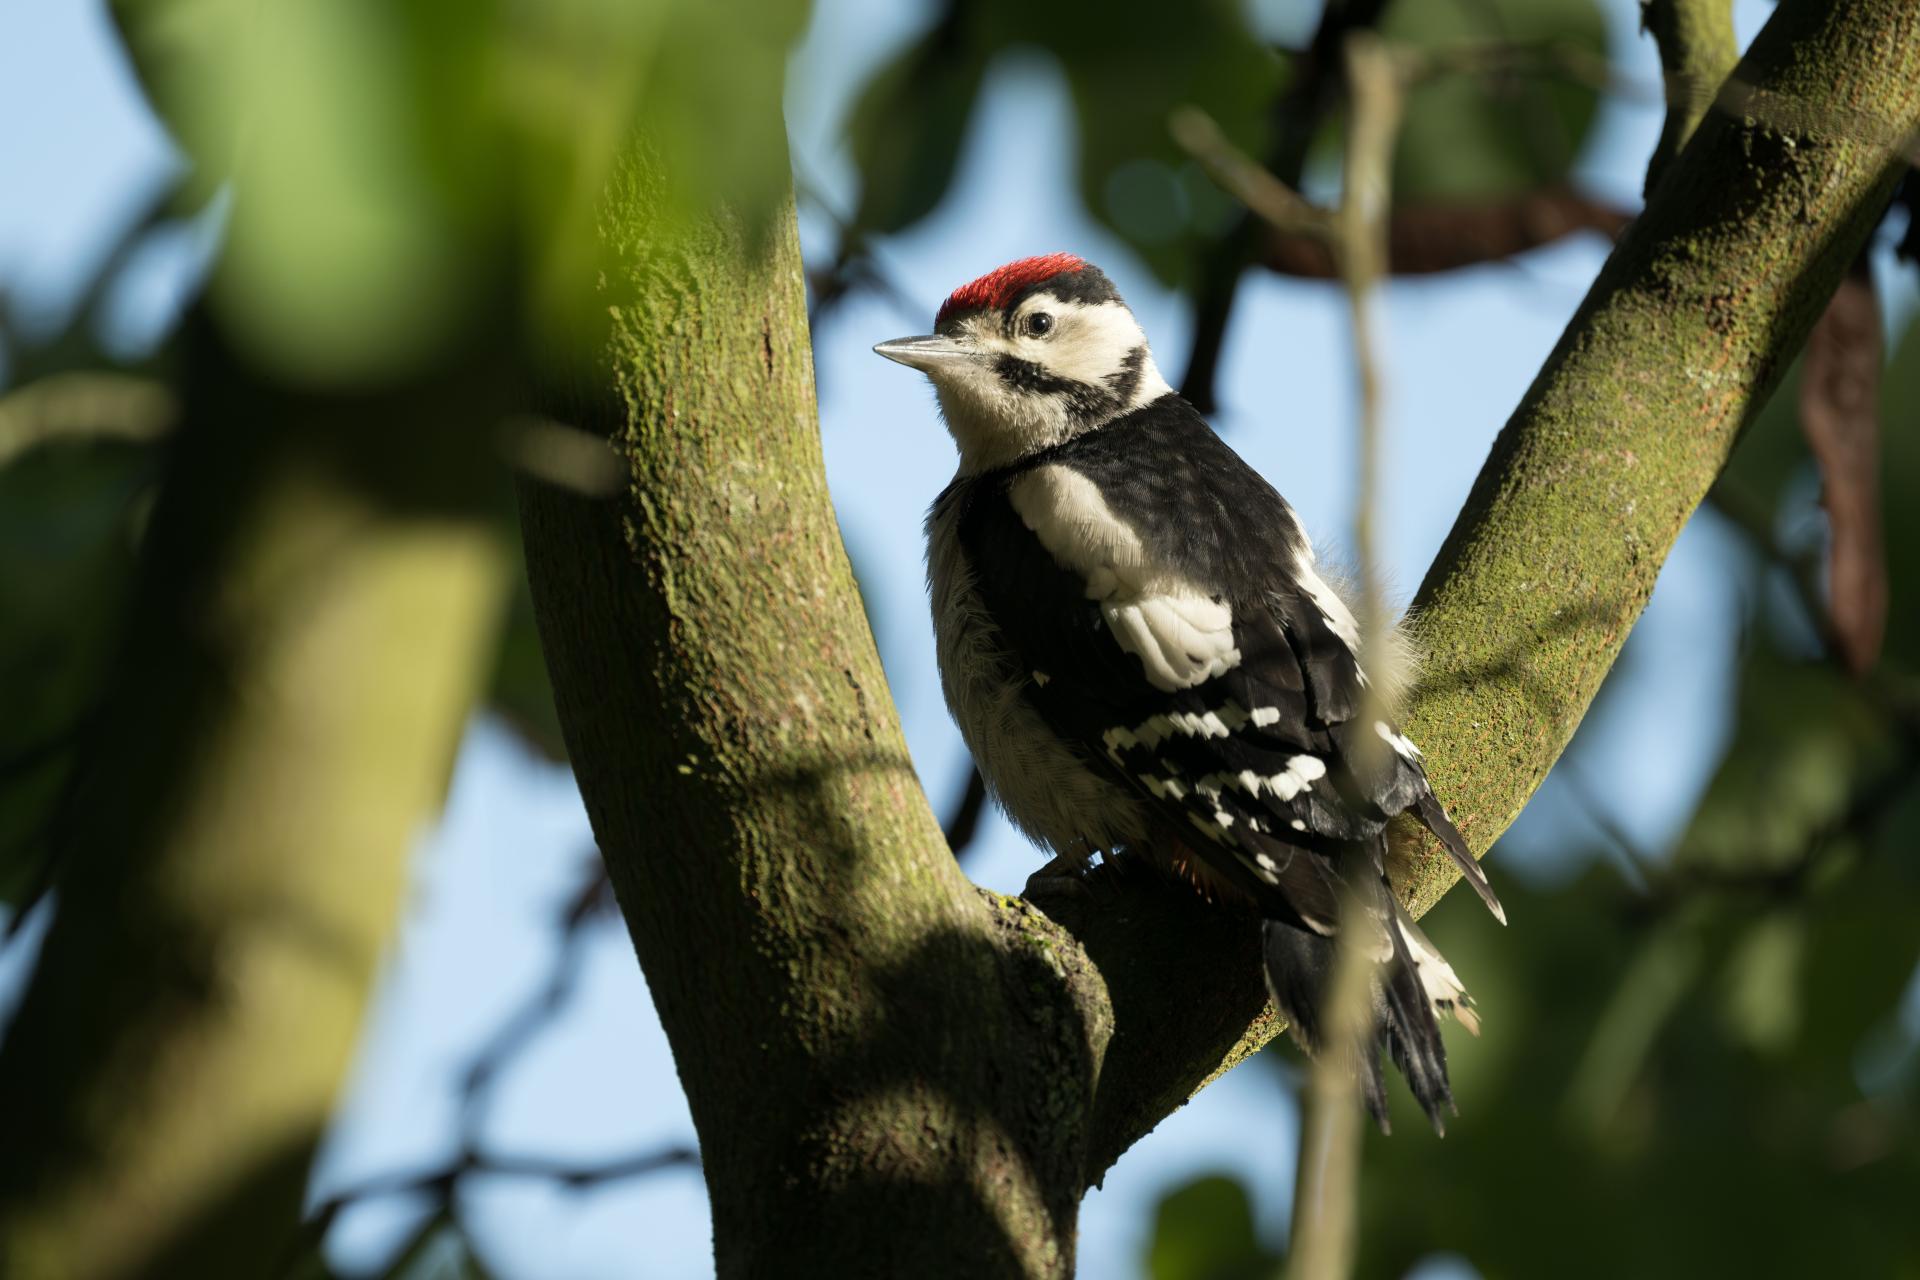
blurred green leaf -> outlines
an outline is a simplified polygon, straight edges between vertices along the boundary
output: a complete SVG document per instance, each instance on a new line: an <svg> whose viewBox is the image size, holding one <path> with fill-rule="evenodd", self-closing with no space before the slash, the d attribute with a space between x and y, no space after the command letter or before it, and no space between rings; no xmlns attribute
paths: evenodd
<svg viewBox="0 0 1920 1280"><path fill-rule="evenodd" d="M196 197L232 186L232 220L210 293L228 327L266 371L302 384L364 385L394 378L489 326L512 328L511 299L531 308L524 325L549 332L588 305L598 259L593 212L620 156L642 135L670 177L648 245L665 251L695 213L722 199L753 220L769 216L789 187L780 103L787 47L805 22L808 6L764 0L318 0L119 0L118 16L147 90L192 162Z"/></svg>
<svg viewBox="0 0 1920 1280"><path fill-rule="evenodd" d="M1745 930L1724 967L1724 1004L1730 1032L1740 1041L1760 1051L1780 1051L1791 1044L1800 1030L1802 977L1807 943L1805 922L1797 911L1778 908L1759 917Z"/></svg>
<svg viewBox="0 0 1920 1280"><path fill-rule="evenodd" d="M1367 1139L1358 1275L1395 1278L1435 1251L1456 1252L1486 1276L1696 1277L1702 1275L1901 1275L1920 1258L1920 1219L1910 1212L1912 1188L1920 1183L1920 1148L1913 1142L1914 1055L1905 1041L1883 1057L1896 1065L1877 1094L1864 1094L1853 1066L1871 1031L1888 1027L1920 948L1920 885L1894 863L1870 863L1789 906L1807 922L1798 1000L1805 1012L1790 1053L1757 1055L1718 1012L1721 990L1709 984L1681 992L1602 1129L1559 1123L1578 1064L1603 1032L1592 1020L1649 936L1619 884L1601 870L1549 892L1510 877L1502 887L1515 927L1492 932L1463 904L1444 903L1427 921L1436 942L1474 989L1486 1021L1481 1042L1451 1037L1450 1056L1461 1113L1441 1147L1398 1125L1394 1137ZM1671 925L1724 964L1743 963L1753 899L1734 895Z"/></svg>
<svg viewBox="0 0 1920 1280"><path fill-rule="evenodd" d="M881 69L867 85L847 125L851 150L864 182L853 223L859 230L885 233L898 230L928 215L951 186L968 120L983 79L985 59L966 35L957 17L951 16Z"/></svg>
<svg viewBox="0 0 1920 1280"><path fill-rule="evenodd" d="M1053 58L1066 78L1078 126L1078 186L1088 211L1133 247L1164 281L1179 282L1202 239L1217 234L1235 211L1187 161L1168 135L1168 119L1175 108L1191 104L1207 111L1236 145L1263 155L1270 108L1283 78L1284 62L1252 30L1244 6L1224 0L1168 5L1149 0L1031 6L1007 0L954 5L930 33L880 70L863 90L849 128L863 185L856 225L864 230L894 231L928 215L951 188L957 159L989 64L1008 51L1038 47Z"/></svg>
<svg viewBox="0 0 1920 1280"><path fill-rule="evenodd" d="M1682 875L1702 870L1749 875L1785 872L1807 857L1814 842L1843 822L1857 797L1894 766L1897 754L1892 722L1864 691L1828 663L1793 661L1763 642L1747 657L1733 739L1675 854L1674 869Z"/></svg>
<svg viewBox="0 0 1920 1280"><path fill-rule="evenodd" d="M1482 202L1565 181L1587 138L1598 106L1598 90L1570 75L1497 77L1446 73L1421 82L1409 94L1393 175L1394 198L1403 203ZM1602 66L1607 53L1606 20L1595 0L1428 0L1390 5L1379 28L1391 41L1421 49L1442 50L1468 45L1508 44L1569 51Z"/></svg>
<svg viewBox="0 0 1920 1280"><path fill-rule="evenodd" d="M1065 6L1002 6L1003 21L1049 48L1061 63L1070 86L1079 124L1079 187L1088 212L1127 242L1165 283L1181 284L1203 243L1219 233L1221 205L1210 196L1194 197L1206 184L1171 137L1168 122L1175 108L1194 105L1211 117L1234 145L1254 156L1267 154L1271 106L1284 80L1284 63L1249 27L1245 6L1215 0L1179 5L1131 0L1105 7L1096 19Z"/></svg>
<svg viewBox="0 0 1920 1280"><path fill-rule="evenodd" d="M1892 596L1884 655L1912 671L1920 670L1920 544L1920 503L1913 499L1920 491L1920 325L1909 324L1891 356L1881 389L1881 472L1884 545Z"/></svg>
<svg viewBox="0 0 1920 1280"><path fill-rule="evenodd" d="M1211 1175L1191 1181L1165 1195L1158 1206L1145 1269L1152 1280L1262 1280L1277 1273L1281 1258L1265 1249L1257 1238L1251 1202L1243 1184L1227 1175Z"/></svg>
<svg viewBox="0 0 1920 1280"><path fill-rule="evenodd" d="M140 496L154 480L151 450L117 442L67 440L28 451L0 469L0 601L0 687L7 690L7 713L0 716L0 902L11 902L30 885L45 853L46 826L72 763L76 738L100 701L123 599L133 566Z"/></svg>

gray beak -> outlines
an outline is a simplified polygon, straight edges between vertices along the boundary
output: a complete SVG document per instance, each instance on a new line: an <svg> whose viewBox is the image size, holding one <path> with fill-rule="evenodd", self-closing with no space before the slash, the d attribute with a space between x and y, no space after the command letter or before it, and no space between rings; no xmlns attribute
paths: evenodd
<svg viewBox="0 0 1920 1280"><path fill-rule="evenodd" d="M877 344L873 349L876 353L909 367L930 373L941 367L973 359L976 353L972 347L945 336L931 335L899 338Z"/></svg>

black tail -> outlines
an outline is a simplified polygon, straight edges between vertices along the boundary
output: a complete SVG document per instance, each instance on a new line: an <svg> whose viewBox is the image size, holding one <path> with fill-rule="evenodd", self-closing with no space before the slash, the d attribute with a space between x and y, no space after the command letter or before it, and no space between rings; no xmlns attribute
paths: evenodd
<svg viewBox="0 0 1920 1280"><path fill-rule="evenodd" d="M1439 839L1463 877L1480 897L1489 910L1503 926L1507 923L1505 912L1486 877L1484 870L1473 856L1462 834L1429 788L1416 797L1415 812L1427 829Z"/></svg>
<svg viewBox="0 0 1920 1280"><path fill-rule="evenodd" d="M1383 1131L1389 1131L1385 1082L1379 1052L1386 1050L1438 1132L1444 1132L1443 1109L1454 1110L1436 1005L1459 1012L1463 1022L1475 1028L1467 998L1451 969L1399 909L1384 879L1379 879L1377 902L1358 905L1371 948L1381 959L1372 992L1374 1035L1355 1067L1366 1106ZM1324 1008L1336 958L1338 941L1280 921L1267 921L1263 929L1265 967L1270 990L1297 1041L1308 1053L1319 1054L1324 1043Z"/></svg>

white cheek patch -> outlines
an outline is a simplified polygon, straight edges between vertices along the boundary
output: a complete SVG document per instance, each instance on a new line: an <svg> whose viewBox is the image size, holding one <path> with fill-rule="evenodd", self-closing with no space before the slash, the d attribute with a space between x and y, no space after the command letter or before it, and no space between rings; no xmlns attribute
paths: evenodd
<svg viewBox="0 0 1920 1280"><path fill-rule="evenodd" d="M1139 350L1142 362L1138 382L1125 407L1137 408L1171 391L1148 352L1146 338L1135 317L1118 302L1084 305L1062 303L1049 296L1042 296L1035 309L1056 311L1061 317L1060 327L1054 339L1022 338L1015 353L1040 365L1053 374L1098 387L1117 370L1128 353Z"/></svg>
<svg viewBox="0 0 1920 1280"><path fill-rule="evenodd" d="M1232 608L1152 558L1133 529L1112 511L1095 483L1064 465L1047 465L1035 469L1015 481L1008 493L1014 510L1058 564L1083 576L1087 598L1098 602L1109 630L1122 650L1139 658L1149 683L1167 692L1194 687L1235 667L1242 657L1234 642Z"/></svg>

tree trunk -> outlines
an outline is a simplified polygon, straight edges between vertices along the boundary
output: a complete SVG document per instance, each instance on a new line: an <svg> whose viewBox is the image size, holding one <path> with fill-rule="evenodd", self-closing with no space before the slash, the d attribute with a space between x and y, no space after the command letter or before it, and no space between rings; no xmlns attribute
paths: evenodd
<svg viewBox="0 0 1920 1280"><path fill-rule="evenodd" d="M977 892L960 876L914 781L823 485L799 265L790 212L763 241L723 213L665 249L649 236L657 175L635 160L610 200L607 361L573 389L566 414L615 441L632 484L607 503L527 483L521 496L529 569L567 744L690 1100L705 1156L721 1275L1067 1275L1071 1270L1077 1197L1140 1135L1276 1031L1259 978L1254 927L1137 868L1105 867L1043 918L1023 901ZM1712 113L1609 262L1496 446L1416 603L1431 664L1410 728L1460 825L1482 851L1509 824L1564 746L1645 603L1662 560L1883 207L1920 114L1920 17L1898 0L1832 4L1783 3L1744 66L1746 118ZM1414 849L1401 889L1423 911L1455 878L1444 860Z"/></svg>
<svg viewBox="0 0 1920 1280"><path fill-rule="evenodd" d="M961 875L919 790L824 487L800 262L790 206L763 237L723 214L668 254L647 238L659 177L638 161L625 167L609 202L615 260L606 274L612 329L606 382L575 397L568 416L613 436L627 460L632 486L610 503L524 481L521 500L530 577L569 752L701 1132L721 1275L1070 1275L1087 1106L1109 1023L1097 977L1066 936L1019 902L982 895Z"/></svg>
<svg viewBox="0 0 1920 1280"><path fill-rule="evenodd" d="M328 1119L399 904L410 846L438 806L460 730L483 676L505 572L495 513L485 508L487 456L473 447L473 380L451 379L355 402L295 396L256 385L203 323L190 332L186 419L149 532L123 650L101 727L84 749L80 782L59 817L55 917L25 999L0 1049L5 1160L0 1162L0 1273L14 1280L144 1276L268 1276L289 1262L312 1150ZM401 474L416 445L427 458L422 474Z"/></svg>

